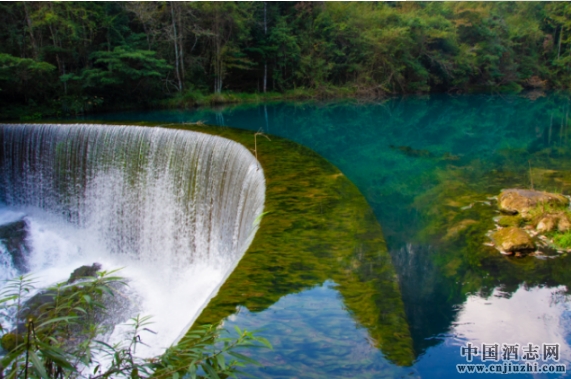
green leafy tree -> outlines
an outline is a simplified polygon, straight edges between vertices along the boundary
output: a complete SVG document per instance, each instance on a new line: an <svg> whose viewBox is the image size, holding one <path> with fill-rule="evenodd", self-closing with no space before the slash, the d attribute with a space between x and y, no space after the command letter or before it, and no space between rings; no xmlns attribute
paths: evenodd
<svg viewBox="0 0 571 379"><path fill-rule="evenodd" d="M9 54L0 53L0 82L4 86L20 93L24 92L28 86L40 79L43 75L48 74L56 68L49 63L35 60L28 58L23 58L15 57Z"/></svg>

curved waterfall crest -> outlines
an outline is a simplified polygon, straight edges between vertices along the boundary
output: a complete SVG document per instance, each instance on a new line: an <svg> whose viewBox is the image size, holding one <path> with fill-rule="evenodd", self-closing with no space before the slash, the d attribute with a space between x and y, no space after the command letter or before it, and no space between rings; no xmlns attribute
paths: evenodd
<svg viewBox="0 0 571 379"><path fill-rule="evenodd" d="M9 206L27 206L40 208L98 236L111 254L121 254L148 264L156 262L172 267L183 267L198 262L207 263L231 271L249 246L258 227L256 220L263 210L265 195L265 179L256 159L244 146L223 138L195 132L155 127L117 126L82 124L67 125L45 124L2 124L0 128L0 201Z"/></svg>
<svg viewBox="0 0 571 379"><path fill-rule="evenodd" d="M158 354L186 331L236 266L254 238L265 202L265 181L263 171L249 149L231 140L196 132L156 127L121 126L82 124L67 125L45 124L0 124L0 224L17 220L25 221L27 236L25 240L26 255L25 269L33 272L43 287L67 279L71 271L82 265L98 262L106 269L125 267L121 274L129 280L129 309L118 324L139 313L153 316L153 329L157 334L148 335L138 353L148 357ZM6 276L21 274L13 255L0 241L0 272ZM121 342L126 326L117 324L108 340Z"/></svg>

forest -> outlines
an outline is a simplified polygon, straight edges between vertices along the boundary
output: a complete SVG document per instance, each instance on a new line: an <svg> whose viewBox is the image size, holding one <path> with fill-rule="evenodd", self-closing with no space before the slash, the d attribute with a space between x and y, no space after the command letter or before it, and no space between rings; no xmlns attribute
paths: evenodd
<svg viewBox="0 0 571 379"><path fill-rule="evenodd" d="M192 2L4 2L0 3L0 118L28 119L132 108L187 107L203 104L280 99L349 97L362 98L380 98L391 95L437 92L459 93L476 92L516 92L525 89L568 89L571 85L571 4L566 2Z"/></svg>

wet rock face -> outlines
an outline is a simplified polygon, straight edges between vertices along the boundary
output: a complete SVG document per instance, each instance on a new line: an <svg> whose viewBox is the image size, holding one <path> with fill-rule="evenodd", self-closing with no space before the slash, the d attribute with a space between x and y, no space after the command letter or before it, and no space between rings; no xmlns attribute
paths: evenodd
<svg viewBox="0 0 571 379"><path fill-rule="evenodd" d="M27 257L30 250L26 241L28 234L28 230L25 218L17 221L2 225L0 225L0 241L6 248L9 254L11 255L14 267L20 272L24 273L28 271Z"/></svg>
<svg viewBox="0 0 571 379"><path fill-rule="evenodd" d="M22 323L27 318L31 316L35 318L39 317L49 309L53 307L54 299L57 294L57 290L45 290L47 291L42 291L36 294L26 301L20 316ZM74 270L68 279L67 284L73 283L79 280L97 276L97 272L101 270L101 265L98 263L94 263L90 266L88 265L82 266ZM68 287L67 291L74 291L74 289L69 289Z"/></svg>
<svg viewBox="0 0 571 379"><path fill-rule="evenodd" d="M69 341L70 346L82 342L84 338L83 324L93 322L111 330L118 324L123 322L131 315L136 314L139 310L137 295L132 293L122 281L111 282L108 286L112 293L105 292L92 294L92 301L100 302L105 307L101 309L95 309L91 316L80 313L78 323L70 326L72 337ZM30 318L34 319L37 325L46 321L51 317L61 317L56 311L56 298L62 295L64 299L69 298L81 290L81 280L97 277L97 272L101 270L101 265L94 262L91 266L85 265L74 270L66 284L74 284L64 286L57 289L44 289L25 301L17 318L15 328L6 334L19 335L24 335L27 331L26 321ZM1 339L0 343L8 352L13 340L11 336L5 341Z"/></svg>
<svg viewBox="0 0 571 379"><path fill-rule="evenodd" d="M69 284L73 283L78 280L83 278L90 277L97 277L97 272L101 270L101 264L97 263L94 263L90 266L82 266L74 270L70 276L67 282Z"/></svg>
<svg viewBox="0 0 571 379"><path fill-rule="evenodd" d="M530 251L535 249L535 244L531 237L522 229L515 227L507 227L499 230L492 234L492 238L496 246L501 250L510 253L525 251Z"/></svg>
<svg viewBox="0 0 571 379"><path fill-rule="evenodd" d="M520 214L525 216L532 208L540 204L549 204L555 206L569 206L569 200L562 195L540 191L520 189L508 189L501 193L498 198L498 204L501 211L508 214Z"/></svg>

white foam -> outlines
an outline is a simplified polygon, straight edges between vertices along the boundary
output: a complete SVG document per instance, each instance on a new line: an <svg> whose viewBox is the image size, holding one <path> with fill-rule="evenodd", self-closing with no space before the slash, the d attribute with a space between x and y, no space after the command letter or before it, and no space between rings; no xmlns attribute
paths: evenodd
<svg viewBox="0 0 571 379"><path fill-rule="evenodd" d="M156 355L178 339L187 329L237 264L252 240L258 225L256 219L263 209L265 186L263 175L256 160L246 148L229 140L197 133L156 128L90 125L0 125L0 143L6 146L0 159L0 199L8 205L0 214L0 219L12 219L26 215L29 228L30 268L41 287L66 280L75 268L97 262L106 270L125 267L119 274L128 278L141 315L153 315L151 328L155 333L141 336L147 347L141 346L137 353L147 356ZM127 327L118 327L111 336L111 341L120 339Z"/></svg>
<svg viewBox="0 0 571 379"><path fill-rule="evenodd" d="M0 225L8 224L14 222L21 220L24 216L25 214L21 212L13 211L15 210L4 209L0 214Z"/></svg>

